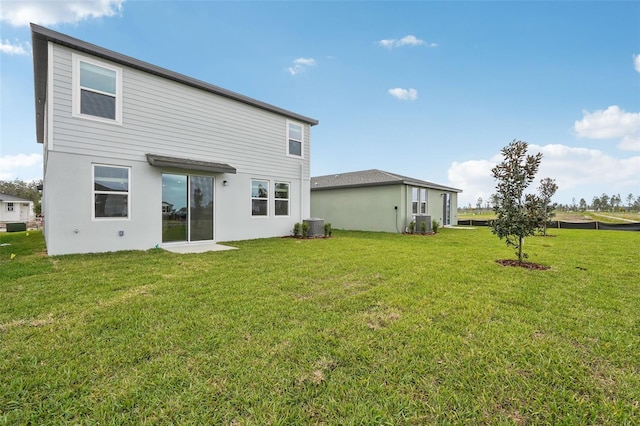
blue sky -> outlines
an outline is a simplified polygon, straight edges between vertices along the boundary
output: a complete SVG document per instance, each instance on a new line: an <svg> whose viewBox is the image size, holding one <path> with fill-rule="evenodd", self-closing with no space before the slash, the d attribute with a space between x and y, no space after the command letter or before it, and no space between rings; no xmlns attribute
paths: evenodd
<svg viewBox="0 0 640 426"><path fill-rule="evenodd" d="M554 201L566 203L583 198L588 202L601 193L640 196L640 3L631 1L543 2L496 1L330 2L258 2L97 0L93 1L1 1L0 66L0 180L42 178L42 147L35 142L32 59L29 21L115 51L319 120L311 135L311 174L320 175L376 168L462 189L459 206L474 205L479 196L487 200L496 187L489 170L500 158L500 149L515 139L528 141L531 153L544 153L538 179L553 177L560 187Z"/></svg>

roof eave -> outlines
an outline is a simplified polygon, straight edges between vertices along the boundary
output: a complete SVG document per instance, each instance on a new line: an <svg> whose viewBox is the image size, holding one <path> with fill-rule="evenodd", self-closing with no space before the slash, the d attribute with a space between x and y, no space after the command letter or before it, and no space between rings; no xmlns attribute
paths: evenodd
<svg viewBox="0 0 640 426"><path fill-rule="evenodd" d="M340 185L334 185L326 186L314 187L312 182L311 191L329 190L340 189L356 188L367 187L372 187L396 185L404 185L428 188L429 189L446 191L460 193L462 192L462 190L443 186L435 185L428 185L424 183L417 182L404 180L395 181L377 182L356 184Z"/></svg>

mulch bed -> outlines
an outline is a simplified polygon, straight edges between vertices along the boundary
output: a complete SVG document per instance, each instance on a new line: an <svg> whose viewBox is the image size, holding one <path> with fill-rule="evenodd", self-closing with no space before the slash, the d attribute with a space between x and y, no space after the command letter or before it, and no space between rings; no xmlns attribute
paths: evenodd
<svg viewBox="0 0 640 426"><path fill-rule="evenodd" d="M547 270L551 268L549 267L536 263L530 262L519 262L518 260L506 259L502 259L500 260L496 260L496 264L497 263L503 266L521 267L526 269L539 270Z"/></svg>

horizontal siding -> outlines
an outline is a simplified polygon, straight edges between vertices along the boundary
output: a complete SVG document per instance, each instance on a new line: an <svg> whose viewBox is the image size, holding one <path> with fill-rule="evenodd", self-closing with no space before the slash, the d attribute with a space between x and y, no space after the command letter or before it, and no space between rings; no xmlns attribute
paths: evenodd
<svg viewBox="0 0 640 426"><path fill-rule="evenodd" d="M309 125L302 123L305 133L304 160L286 156L286 117L134 69L123 67L123 105L122 126L72 117L72 58L70 49L54 45L54 75L52 81L54 93L54 147L56 151L74 154L101 156L137 161L145 161L145 154L149 153L228 163L242 172L264 175L278 175L293 178L300 178L300 165L304 164L304 178L309 179Z"/></svg>

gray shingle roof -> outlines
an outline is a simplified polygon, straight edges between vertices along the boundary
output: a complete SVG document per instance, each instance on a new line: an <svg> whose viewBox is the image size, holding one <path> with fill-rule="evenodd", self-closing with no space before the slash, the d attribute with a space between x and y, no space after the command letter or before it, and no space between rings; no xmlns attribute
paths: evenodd
<svg viewBox="0 0 640 426"><path fill-rule="evenodd" d="M402 184L454 192L462 192L462 190L433 183L376 169L362 171L336 174L314 177L311 178L311 191L341 188L366 187Z"/></svg>
<svg viewBox="0 0 640 426"><path fill-rule="evenodd" d="M0 201L5 202L31 202L31 200L24 198L19 197L3 193L0 193Z"/></svg>
<svg viewBox="0 0 640 426"><path fill-rule="evenodd" d="M47 92L48 52L48 43L50 42L136 69L222 96L306 123L312 126L318 124L317 120L289 111L243 95L160 67L136 59L86 42L35 24L31 24L33 51L37 141L42 143L44 139L44 110Z"/></svg>

